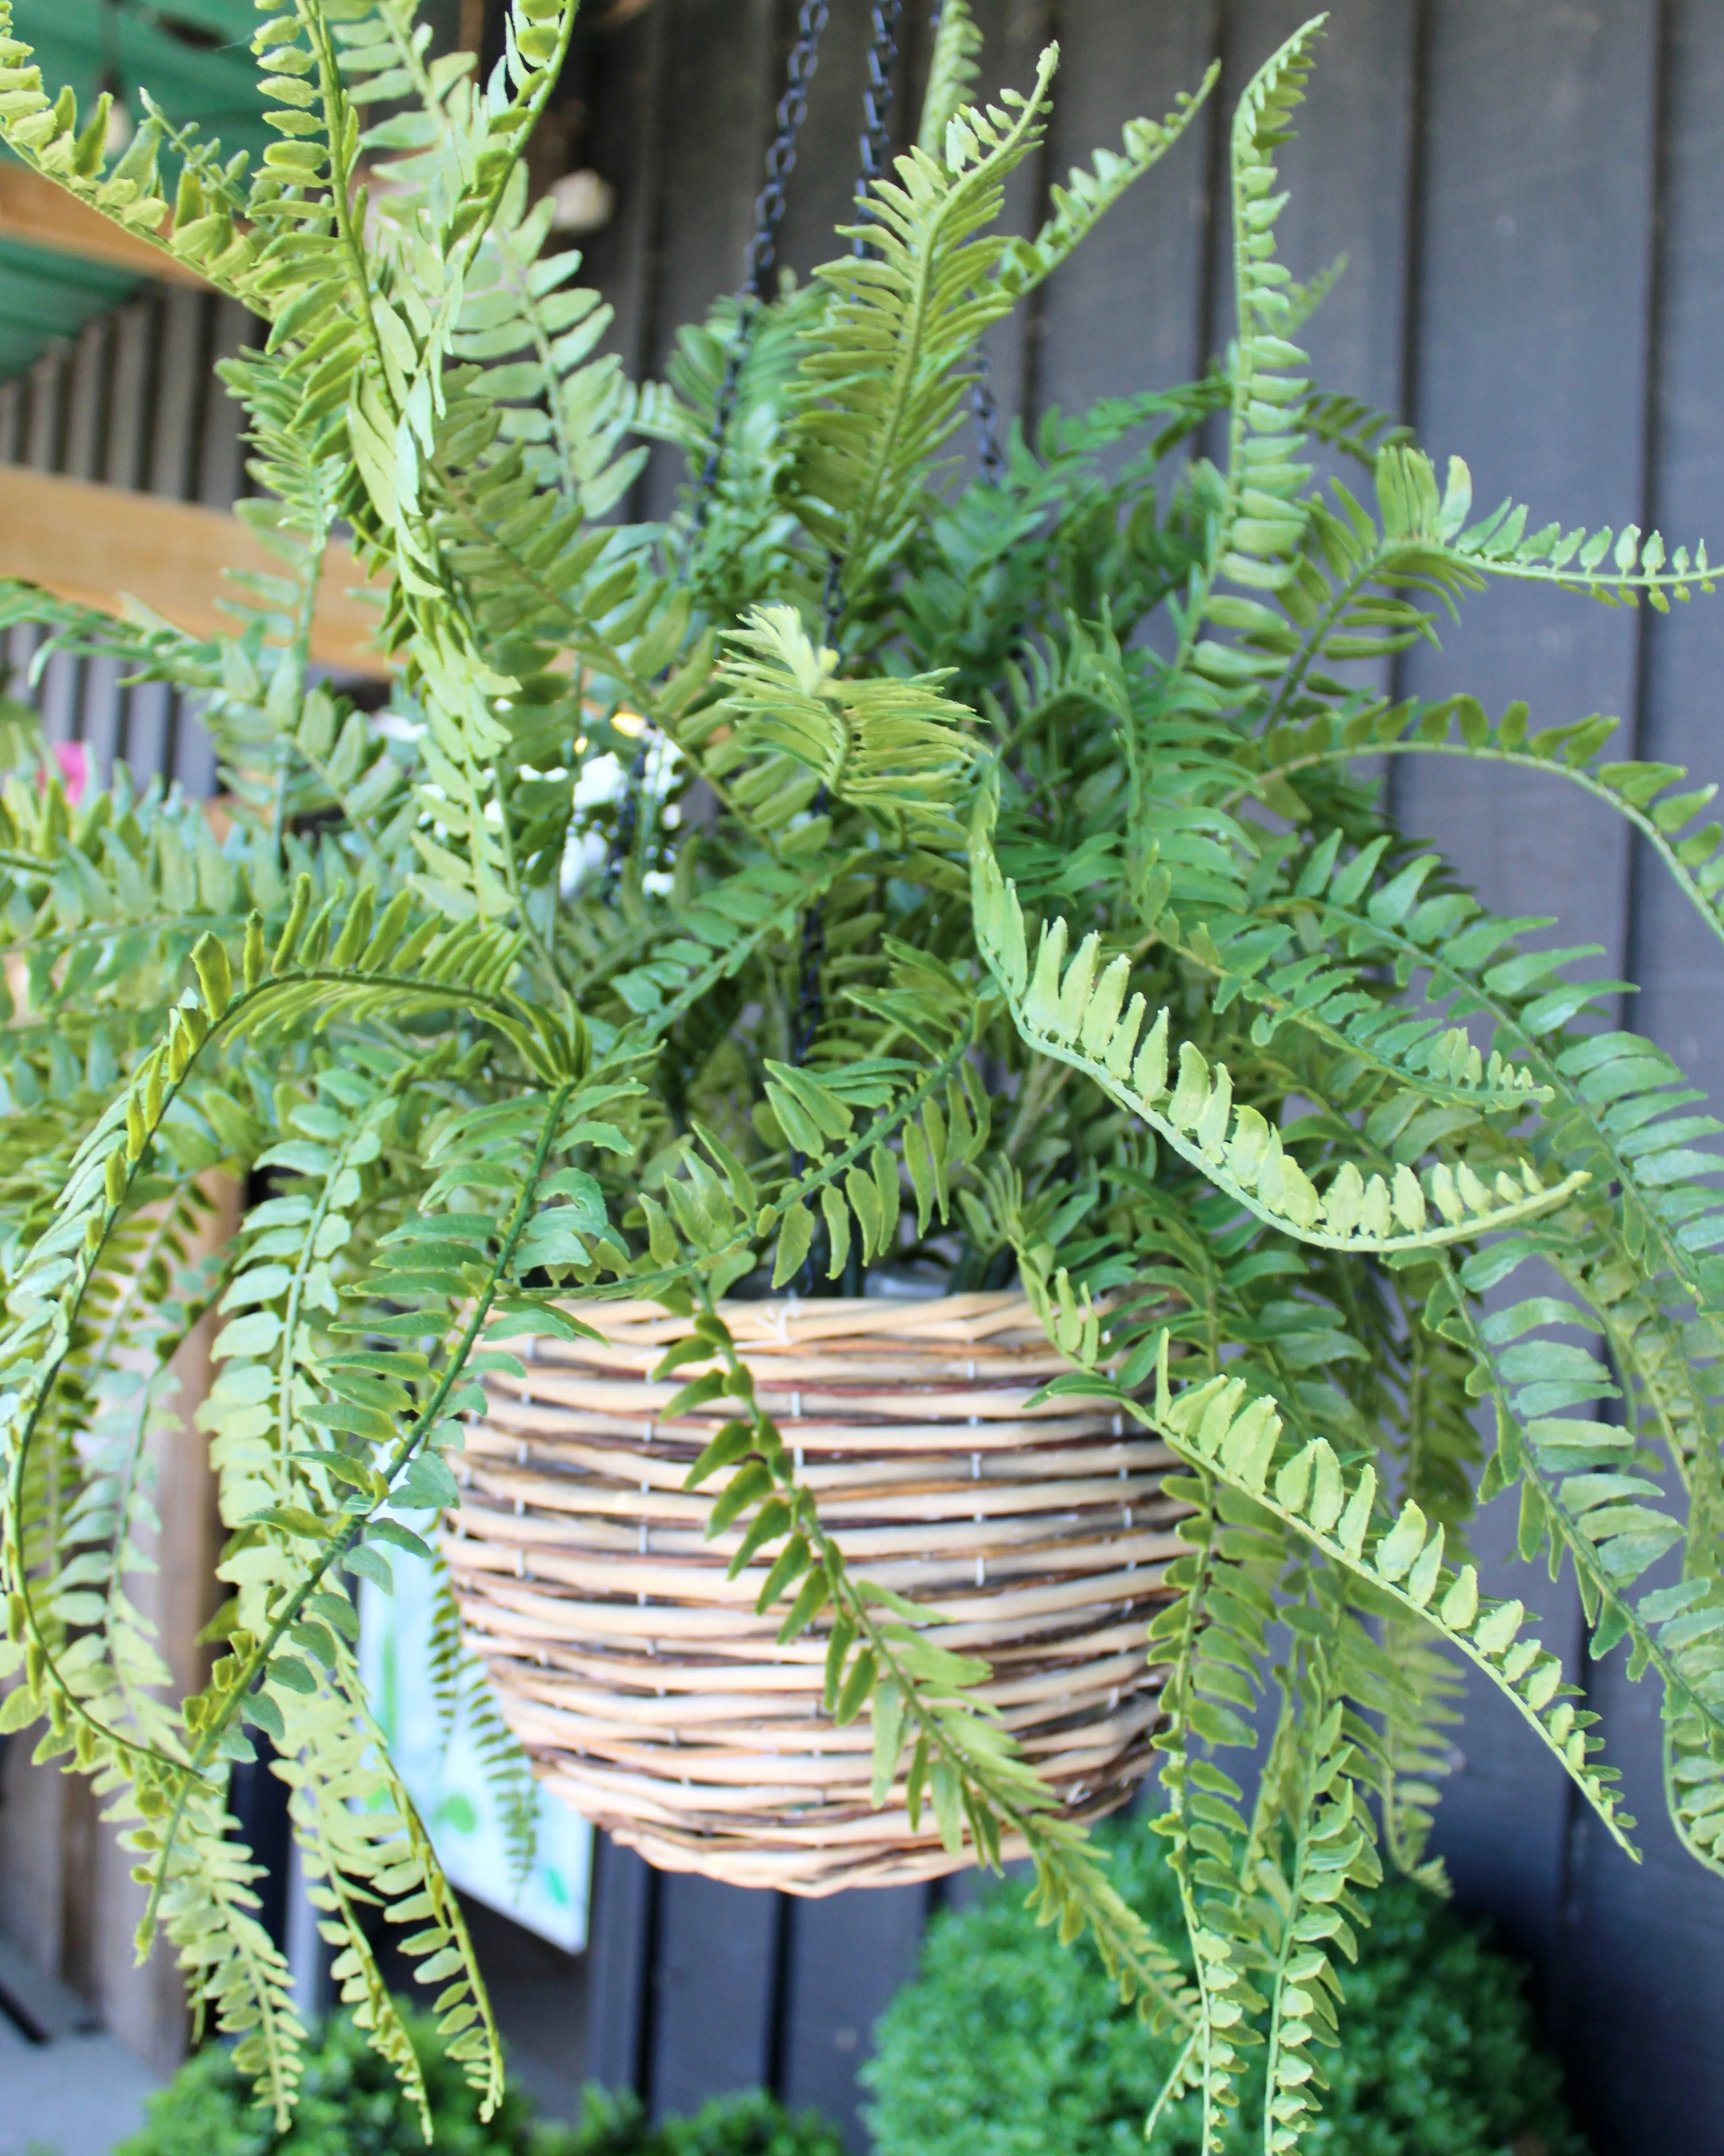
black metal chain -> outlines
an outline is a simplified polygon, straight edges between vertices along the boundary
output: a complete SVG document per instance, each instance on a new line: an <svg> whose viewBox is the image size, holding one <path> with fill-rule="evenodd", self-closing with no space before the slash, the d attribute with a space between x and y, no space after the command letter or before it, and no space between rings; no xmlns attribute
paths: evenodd
<svg viewBox="0 0 1724 2156"><path fill-rule="evenodd" d="M978 344L975 354L977 370L972 382L970 402L977 442L977 459L984 478L997 484L1005 470L1005 458L999 438L998 408L991 388L989 358L985 346Z"/></svg>
<svg viewBox="0 0 1724 2156"><path fill-rule="evenodd" d="M693 514L693 532L699 535L716 490L726 434L737 401L740 382L776 253L777 236L786 205L788 182L795 165L798 137L806 113L808 89L817 68L818 42L829 13L829 0L802 0L797 35L788 59L787 86L777 109L775 134L767 153L765 180L756 203L754 227L746 254L743 282L737 298L738 316L716 402L706 461L696 485Z"/></svg>
<svg viewBox="0 0 1724 2156"><path fill-rule="evenodd" d="M737 296L738 316L716 400L705 463L695 488L690 536L699 536L715 495L726 436L737 401L741 379L772 264L787 198L787 184L795 164L797 141L806 112L808 90L818 64L818 44L829 13L830 0L802 0L796 36L788 62L786 88L776 110L775 131L767 153L764 181L755 206L755 222L745 257L744 278ZM650 733L644 734L627 778L605 868L607 895L613 895L636 841L650 748Z"/></svg>
<svg viewBox="0 0 1724 2156"><path fill-rule="evenodd" d="M870 193L871 182L885 174L891 146L891 123L902 17L902 0L877 0L871 11L872 30L867 60L868 77L864 104L865 125L860 143L860 169L855 192L859 222L872 222L875 215ZM868 241L859 235L853 243L853 251L859 258L867 253Z"/></svg>

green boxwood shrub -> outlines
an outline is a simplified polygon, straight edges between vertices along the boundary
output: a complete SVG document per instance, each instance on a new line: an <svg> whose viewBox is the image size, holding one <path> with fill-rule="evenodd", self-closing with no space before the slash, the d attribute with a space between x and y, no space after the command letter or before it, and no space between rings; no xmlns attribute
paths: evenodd
<svg viewBox="0 0 1724 2156"><path fill-rule="evenodd" d="M331 2018L307 2055L300 2100L289 2129L280 2133L252 2099L248 2078L235 2070L228 2046L213 2045L192 2057L150 2102L145 2128L115 2150L115 2156L423 2156L425 2145L415 2113L386 2065L344 2015ZM844 2156L836 2129L812 2112L794 2116L768 2095L757 2090L714 2098L695 2116L649 2126L638 2099L588 2088L577 2126L539 2119L531 2102L511 2086L491 2122L480 2123L475 2094L439 2048L431 2020L414 2018L407 2024L425 2077L438 2156Z"/></svg>
<svg viewBox="0 0 1724 2156"><path fill-rule="evenodd" d="M1142 2156L1145 2114L1174 2057L1174 2046L1121 2006L1088 1940L1067 1950L1024 1909L1023 1888L1004 1883L967 1911L940 1916L928 1931L918 1976L897 1994L879 2025L877 2054L863 2072L874 2099L868 2116L880 2156ZM1371 1897L1372 1922L1356 1968L1342 1966L1346 1994L1340 2051L1321 2054L1331 2083L1321 2121L1308 2129L1301 2156L1585 2156L1564 2104L1557 2068L1537 2042L1521 1966L1424 1887L1398 1881ZM1183 1933L1159 1837L1130 1822L1102 1830L1121 1891L1167 1939ZM1201 2143L1197 2098L1189 2096L1163 2114L1152 2156L1193 2156ZM1227 2144L1227 2156L1260 2149L1261 2065Z"/></svg>

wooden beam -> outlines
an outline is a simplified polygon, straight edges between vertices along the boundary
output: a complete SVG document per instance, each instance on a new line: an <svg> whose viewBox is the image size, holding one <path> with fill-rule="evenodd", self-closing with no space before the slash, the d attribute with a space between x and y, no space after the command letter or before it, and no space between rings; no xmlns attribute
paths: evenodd
<svg viewBox="0 0 1724 2156"><path fill-rule="evenodd" d="M147 240L109 220L48 178L22 165L0 164L0 238L11 239L138 275L208 289L207 282L194 269L151 245Z"/></svg>
<svg viewBox="0 0 1724 2156"><path fill-rule="evenodd" d="M38 584L57 596L114 613L128 595L200 639L236 628L234 618L217 607L225 593L240 596L222 577L223 568L280 575L284 567L236 517L216 510L12 465L0 465L0 577ZM381 621L377 606L349 594L367 582L350 547L332 542L326 558L311 644L312 657L343 671L376 676L386 672L383 659L371 645Z"/></svg>

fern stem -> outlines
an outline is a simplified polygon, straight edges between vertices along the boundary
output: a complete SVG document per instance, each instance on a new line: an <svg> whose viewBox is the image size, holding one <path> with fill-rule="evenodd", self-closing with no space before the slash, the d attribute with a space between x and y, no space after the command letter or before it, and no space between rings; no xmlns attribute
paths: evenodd
<svg viewBox="0 0 1724 2156"><path fill-rule="evenodd" d="M1630 824L1653 849L1672 880L1716 940L1724 943L1724 921L1716 902L1704 891L1679 855L1678 842L1660 828L1655 819L1583 766L1491 744L1475 747L1467 743L1414 738L1370 743L1368 747L1313 752L1267 767L1257 776L1260 779L1289 778L1306 770L1357 762L1362 756L1439 755L1505 765L1568 781L1601 802ZM1229 807L1257 790L1255 781L1230 796Z"/></svg>

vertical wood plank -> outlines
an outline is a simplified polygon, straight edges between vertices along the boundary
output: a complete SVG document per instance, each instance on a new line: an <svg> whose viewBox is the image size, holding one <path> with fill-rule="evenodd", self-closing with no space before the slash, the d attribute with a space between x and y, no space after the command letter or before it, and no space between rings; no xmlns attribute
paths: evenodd
<svg viewBox="0 0 1724 2156"><path fill-rule="evenodd" d="M1425 262L1416 348L1414 417L1430 449L1468 458L1480 514L1510 492L1532 503L1534 521L1620 524L1638 512L1643 495L1641 421L1645 381L1655 9L1653 0L1628 0L1609 10L1578 10L1552 0L1436 0L1427 90ZM1563 941L1598 940L1615 961L1624 950L1626 849L1614 819L1583 834L1542 782L1501 773L1485 787L1465 767L1407 761L1403 807L1412 829L1438 833L1495 903L1520 912L1562 910ZM1409 655L1408 687L1424 696L1466 685L1491 705L1526 694L1537 724L1629 708L1634 690L1638 616L1504 583L1480 596L1438 653Z"/></svg>
<svg viewBox="0 0 1724 2156"><path fill-rule="evenodd" d="M772 2072L779 1958L780 1897L771 1892L728 1886L694 1873L667 1873L658 1881L657 1966L649 2047L649 2098L654 2119L696 2109L711 2094L769 2085Z"/></svg>
<svg viewBox="0 0 1724 2156"><path fill-rule="evenodd" d="M100 317L85 326L73 347L68 362L64 439L57 468L75 478L93 479L98 475L108 394L107 365L111 335L108 321ZM83 663L63 651L51 659L43 679L38 698L44 733L50 742L65 742L74 738L82 687Z"/></svg>
<svg viewBox="0 0 1724 2156"><path fill-rule="evenodd" d="M1661 1786L1660 1718L1649 1685L1629 1686L1620 1650L1593 1668L1589 1690L1604 1719L1645 1861L1636 1866L1581 1818L1565 1957L1569 1984L1568 2062L1598 2146L1628 2156L1707 2146L1724 2106L1724 2060L1712 2035L1724 2015L1724 1887L1684 1852L1667 1822ZM1651 459L1644 522L1661 526L1674 542L1716 531L1724 461L1724 239L1716 212L1716 175L1724 152L1724 15L1705 0L1672 0L1662 57L1661 260L1653 325ZM1644 851L1635 863L1629 975L1644 984L1627 1022L1661 1042L1716 1098L1724 1081L1724 1019L1718 944ZM1641 623L1644 641L1639 754L1688 764L1701 779L1724 778L1724 752L1715 720L1717 678L1724 661L1724 602L1716 597Z"/></svg>
<svg viewBox="0 0 1724 2156"><path fill-rule="evenodd" d="M665 117L663 90L666 11L655 4L614 32L598 28L577 38L590 114L587 151L594 168L616 189L617 208L611 223L582 244L584 280L603 292L615 312L607 345L622 356L625 370L634 380L644 373L657 234L661 142Z"/></svg>
<svg viewBox="0 0 1724 2156"><path fill-rule="evenodd" d="M1206 336L1201 299L1209 202L1210 131L1217 121L1213 103L1154 172L1136 185L1046 287L1030 416L1054 406L1075 413L1100 398L1188 380L1202 366ZM1083 0L1082 7L1066 10L1047 162L1049 173L1062 179L1070 166L1088 163L1096 146L1116 147L1127 120L1165 113L1180 90L1195 90L1216 48L1218 0L1191 0L1179 8L1148 8L1137 0Z"/></svg>
<svg viewBox="0 0 1724 2156"><path fill-rule="evenodd" d="M23 408L18 433L19 460L36 470L56 470L63 443L63 417L65 368L63 354L54 351L34 363L23 385ZM39 629L27 625L11 631L8 641L8 659L13 678L21 692L25 690L29 665L43 639Z"/></svg>
<svg viewBox="0 0 1724 2156"><path fill-rule="evenodd" d="M58 470L64 442L64 412L66 367L64 352L56 350L35 363L29 372L28 413L23 434L23 461L36 470Z"/></svg>
<svg viewBox="0 0 1724 2156"><path fill-rule="evenodd" d="M912 1974L931 1898L926 1886L853 1891L821 1900L793 1902L790 1906L787 1967L782 1977L780 2093L793 2108L811 2105L837 2123L858 2156L869 2146L861 2118L856 2071L871 2053L873 2025L899 1986Z"/></svg>
<svg viewBox="0 0 1724 2156"><path fill-rule="evenodd" d="M206 303L208 345L203 362L203 397L191 498L211 507L228 510L246 490L243 409L214 369L218 361L233 357L248 342L262 343L264 331L242 305L223 296ZM172 777L194 798L208 798L216 790L217 770L213 744L194 710L183 699L175 738Z"/></svg>
<svg viewBox="0 0 1724 2156"><path fill-rule="evenodd" d="M654 1907L658 1876L642 1857L594 1830L593 1879L588 1947L588 1999L585 2075L603 2087L644 2092L652 1979Z"/></svg>
<svg viewBox="0 0 1724 2156"><path fill-rule="evenodd" d="M1624 0L1611 9L1578 9L1549 0L1432 0L1424 96L1422 270L1412 357L1414 418L1429 449L1467 456L1481 510L1511 492L1533 503L1534 520L1621 523L1639 508L1655 52L1655 0ZM1561 941L1600 942L1612 968L1624 957L1629 859L1621 827L1571 791L1499 773L1408 759L1396 767L1397 799L1404 826L1438 839L1496 910L1561 916ZM1490 1909L1516 1944L1551 1964L1558 1944L1571 1811L1568 1780L1493 1693L1470 1686L1461 1745L1465 1764L1447 1790L1438 1835L1464 1901ZM1636 617L1528 589L1497 587L1480 596L1439 653L1409 654L1404 685L1420 696L1470 688L1494 711L1526 695L1540 724L1629 706L1636 675ZM1485 1513L1476 1537L1493 1592L1524 1591L1547 1615L1542 1636L1579 1668L1579 1617L1574 1594L1506 1563L1514 1523L1501 1502Z"/></svg>
<svg viewBox="0 0 1724 2156"><path fill-rule="evenodd" d="M673 121L664 131L655 274L644 345L649 372L659 375L680 325L703 316L716 299L740 282L761 167L778 90L775 12L771 0L657 0L666 18L665 105ZM674 505L681 473L680 456L660 450L644 474L642 499L645 515L664 516Z"/></svg>
<svg viewBox="0 0 1724 2156"><path fill-rule="evenodd" d="M109 411L100 478L111 485L138 488L144 472L154 308L145 300L120 309L112 318L108 387ZM100 781L106 783L121 746L129 691L120 685L123 668L115 660L99 658L87 661L80 731L92 757Z"/></svg>

